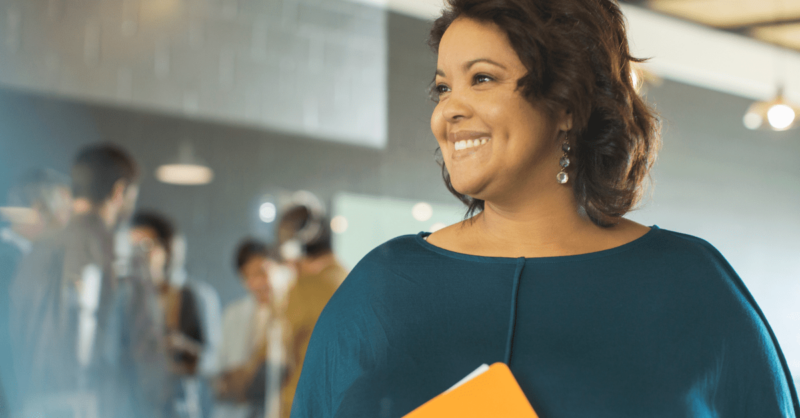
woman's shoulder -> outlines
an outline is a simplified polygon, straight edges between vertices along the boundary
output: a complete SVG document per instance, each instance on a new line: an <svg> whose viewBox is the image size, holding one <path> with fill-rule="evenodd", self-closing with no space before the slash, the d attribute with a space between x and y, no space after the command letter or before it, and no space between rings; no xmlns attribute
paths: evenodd
<svg viewBox="0 0 800 418"><path fill-rule="evenodd" d="M684 289L687 293L695 295L699 300L706 304L711 294L720 303L726 303L741 307L758 309L756 304L744 282L728 261L717 248L705 239L692 235L654 227L652 232L653 237L644 244L643 253L632 253L637 256L633 262L647 269L649 276L668 278L673 289Z"/></svg>
<svg viewBox="0 0 800 418"><path fill-rule="evenodd" d="M717 264L726 269L730 269L729 263L718 249L708 241L700 237L653 226L653 231L654 239L649 242L650 249L654 250L662 257L666 257L672 260L683 260L683 263L708 263Z"/></svg>
<svg viewBox="0 0 800 418"><path fill-rule="evenodd" d="M405 261L405 257L416 257L426 253L425 249L418 242L422 239L423 233L413 234L402 235L391 239L376 247L365 256L361 261L371 263L375 262L382 263L392 263L393 260L401 260Z"/></svg>
<svg viewBox="0 0 800 418"><path fill-rule="evenodd" d="M394 238L376 247L362 258L349 273L329 301L325 309L331 318L344 317L351 321L354 315L368 317L386 309L390 310L410 302L399 295L417 294L429 290L441 282L435 280L444 268L439 254L429 250L424 246L423 233L412 235L405 235ZM383 307L379 310L371 308L378 305Z"/></svg>
<svg viewBox="0 0 800 418"><path fill-rule="evenodd" d="M621 222L609 228L601 228L601 232L586 238L593 241L604 242L608 250L586 253L590 256L616 254L622 256L628 256L645 261L667 260L682 259L686 261L703 261L724 260L719 251L709 242L696 236L661 228L657 225L648 226L623 218ZM631 249L640 251L626 251Z"/></svg>
<svg viewBox="0 0 800 418"><path fill-rule="evenodd" d="M426 251L417 241L422 236L418 235L404 235L391 239L376 247L365 255L361 259L349 273L338 291L352 291L354 286L361 286L368 282L372 283L393 272L401 272L411 267L420 257L424 256Z"/></svg>
<svg viewBox="0 0 800 418"><path fill-rule="evenodd" d="M356 265L349 274L345 282L351 279L367 278L374 280L387 274L404 272L417 267L421 259L433 256L418 242L422 239L422 233L418 234L403 235L389 240L376 247L364 256Z"/></svg>

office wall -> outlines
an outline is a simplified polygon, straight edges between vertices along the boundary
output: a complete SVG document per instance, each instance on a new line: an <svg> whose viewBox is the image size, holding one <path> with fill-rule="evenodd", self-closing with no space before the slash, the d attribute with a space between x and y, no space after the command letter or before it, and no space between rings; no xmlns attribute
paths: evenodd
<svg viewBox="0 0 800 418"><path fill-rule="evenodd" d="M102 103L258 127L360 145L382 147L386 141L386 11L347 0L20 0L4 0L0 5L0 83L43 93Z"/></svg>

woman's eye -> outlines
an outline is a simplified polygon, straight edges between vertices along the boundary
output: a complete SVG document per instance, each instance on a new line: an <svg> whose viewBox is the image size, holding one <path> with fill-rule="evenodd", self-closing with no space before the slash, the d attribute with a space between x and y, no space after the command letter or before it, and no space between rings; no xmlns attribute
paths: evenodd
<svg viewBox="0 0 800 418"><path fill-rule="evenodd" d="M432 101L438 103L442 95L450 91L449 87L443 84L437 84L429 89L430 98Z"/></svg>
<svg viewBox="0 0 800 418"><path fill-rule="evenodd" d="M493 81L493 78L487 75L482 74L478 74L474 76L474 84L478 84Z"/></svg>

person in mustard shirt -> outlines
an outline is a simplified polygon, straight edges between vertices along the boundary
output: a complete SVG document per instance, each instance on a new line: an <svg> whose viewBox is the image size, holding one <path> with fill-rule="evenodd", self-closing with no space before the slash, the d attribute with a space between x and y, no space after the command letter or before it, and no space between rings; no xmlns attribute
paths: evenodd
<svg viewBox="0 0 800 418"><path fill-rule="evenodd" d="M330 298L347 275L347 271L337 260L332 250L330 225L318 201L312 195L299 192L295 197L296 203L285 211L279 224L278 235L282 257L293 264L297 272L297 281L289 292L286 313L286 320L290 327L291 337L291 357L295 359L295 365L288 374L282 393L281 417L289 417L291 407L310 337L319 316Z"/></svg>

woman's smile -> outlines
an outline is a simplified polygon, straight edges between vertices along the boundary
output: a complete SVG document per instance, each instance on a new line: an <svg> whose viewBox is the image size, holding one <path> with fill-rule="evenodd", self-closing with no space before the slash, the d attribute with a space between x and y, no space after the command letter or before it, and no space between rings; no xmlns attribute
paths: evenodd
<svg viewBox="0 0 800 418"><path fill-rule="evenodd" d="M479 138L481 139L469 140L463 140L455 143L453 148L457 151L462 150L466 150L472 148L476 148L487 143L491 138Z"/></svg>
<svg viewBox="0 0 800 418"><path fill-rule="evenodd" d="M448 135L449 144L452 151L450 157L454 163L469 158L478 154L487 155L491 150L491 135L487 133L479 132L463 131Z"/></svg>

